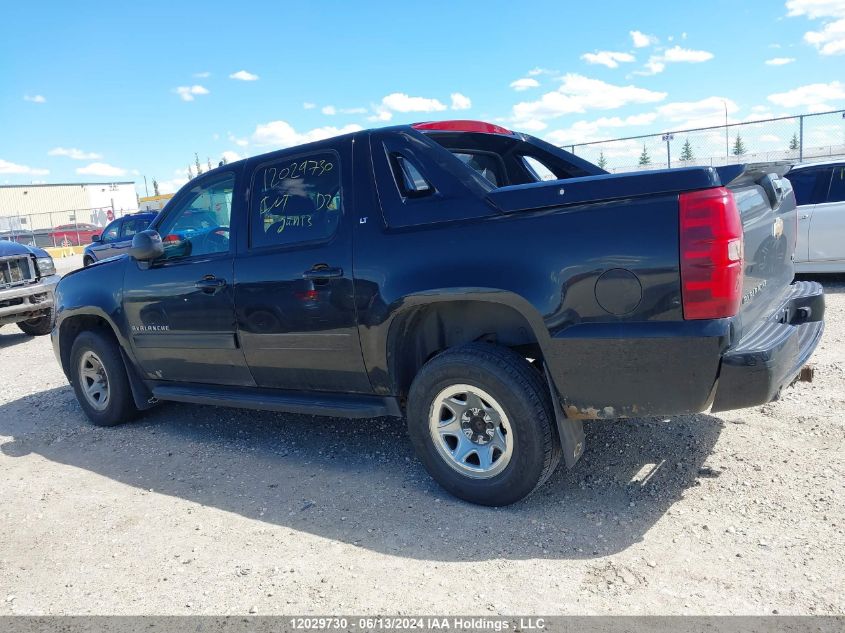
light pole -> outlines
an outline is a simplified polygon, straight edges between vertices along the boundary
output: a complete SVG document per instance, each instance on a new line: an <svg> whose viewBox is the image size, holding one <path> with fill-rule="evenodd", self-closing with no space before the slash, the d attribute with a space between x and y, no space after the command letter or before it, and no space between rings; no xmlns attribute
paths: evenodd
<svg viewBox="0 0 845 633"><path fill-rule="evenodd" d="M729 145L728 122L728 109L727 104L725 100L723 100L723 103L725 111L725 131L726 153L726 162L730 161L729 160Z"/></svg>

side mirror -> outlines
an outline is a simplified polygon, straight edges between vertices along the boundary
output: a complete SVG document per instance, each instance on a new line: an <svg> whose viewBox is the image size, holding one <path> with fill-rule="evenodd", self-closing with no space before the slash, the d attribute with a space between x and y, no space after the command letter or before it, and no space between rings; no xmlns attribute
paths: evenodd
<svg viewBox="0 0 845 633"><path fill-rule="evenodd" d="M92 235L91 240L92 243L97 243L101 242L101 235L99 234L94 234L96 235Z"/></svg>
<svg viewBox="0 0 845 633"><path fill-rule="evenodd" d="M160 235L154 230L146 230L135 234L132 240L132 244L128 252L129 256L138 261L144 262L148 262L161 257L164 253L164 249Z"/></svg>

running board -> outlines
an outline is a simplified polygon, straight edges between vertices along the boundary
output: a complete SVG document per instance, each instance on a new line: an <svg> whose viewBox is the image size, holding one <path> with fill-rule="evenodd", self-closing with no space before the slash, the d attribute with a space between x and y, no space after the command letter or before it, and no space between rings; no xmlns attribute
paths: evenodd
<svg viewBox="0 0 845 633"><path fill-rule="evenodd" d="M320 392L303 392L276 390L248 387L235 387L200 384L188 384L172 385L164 383L154 383L152 387L153 396L159 400L182 402L205 405L252 409L345 418L402 417L402 413L396 398L359 394Z"/></svg>

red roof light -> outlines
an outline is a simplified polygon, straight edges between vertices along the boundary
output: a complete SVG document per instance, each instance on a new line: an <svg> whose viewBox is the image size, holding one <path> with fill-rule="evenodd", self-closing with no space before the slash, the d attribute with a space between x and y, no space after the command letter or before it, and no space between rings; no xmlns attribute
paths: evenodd
<svg viewBox="0 0 845 633"><path fill-rule="evenodd" d="M412 128L423 131L438 131L469 132L510 135L514 132L500 126L480 121L470 120L451 120L449 121L438 121L417 123L412 125Z"/></svg>

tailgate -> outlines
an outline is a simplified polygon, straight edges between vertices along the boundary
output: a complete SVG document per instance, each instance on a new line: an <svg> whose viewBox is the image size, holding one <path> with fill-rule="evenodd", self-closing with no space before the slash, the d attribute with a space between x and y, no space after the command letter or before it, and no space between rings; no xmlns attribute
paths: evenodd
<svg viewBox="0 0 845 633"><path fill-rule="evenodd" d="M788 180L781 177L789 166L777 164L759 164L716 168L721 180L734 194L743 225L744 248L744 265L742 297L739 316L740 336L757 322L771 315L774 310L783 303L783 298L794 277L793 255L795 250L797 235L797 220L795 198Z"/></svg>

